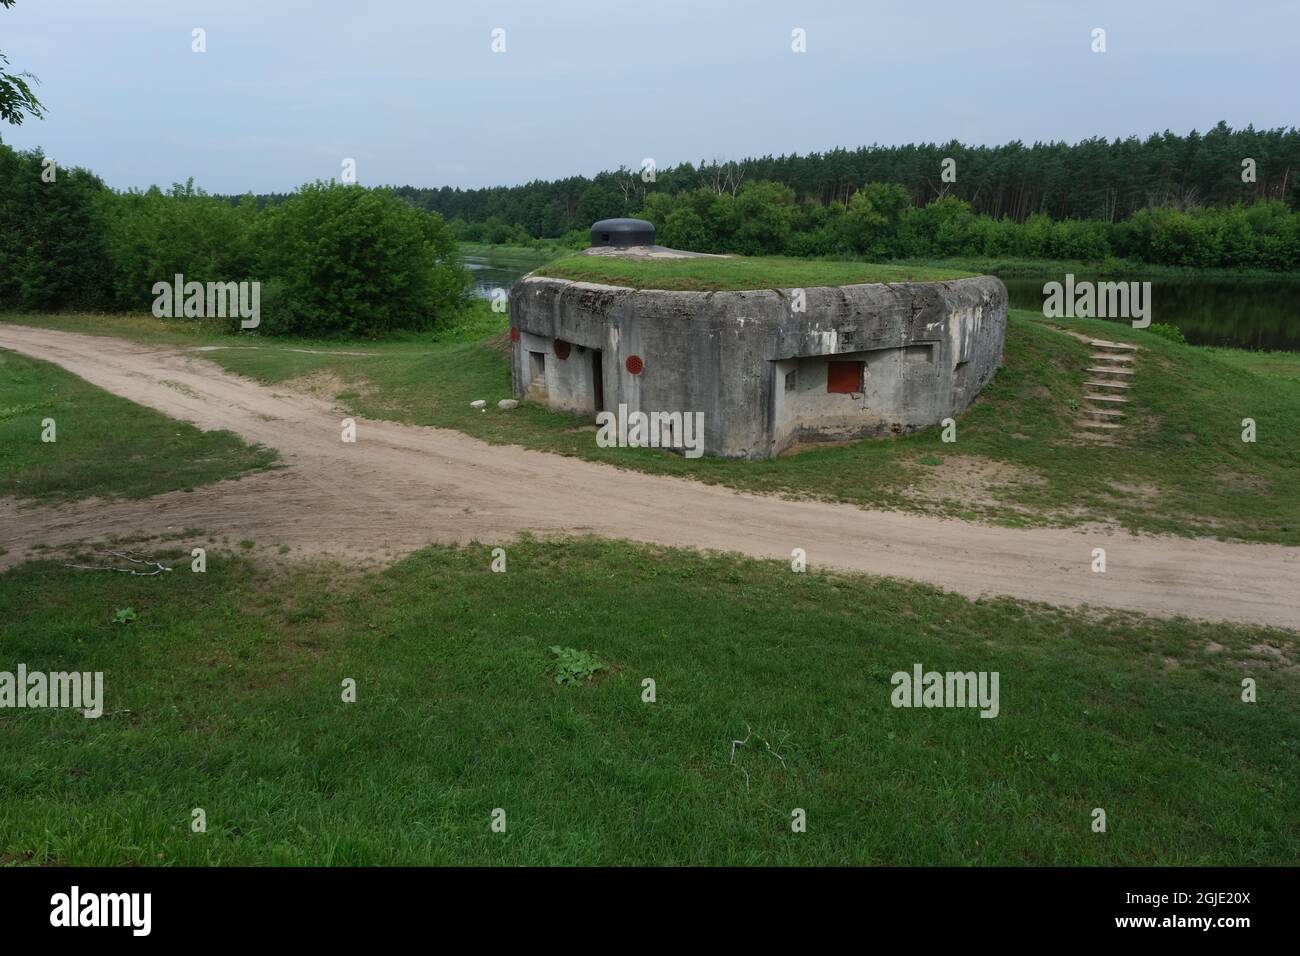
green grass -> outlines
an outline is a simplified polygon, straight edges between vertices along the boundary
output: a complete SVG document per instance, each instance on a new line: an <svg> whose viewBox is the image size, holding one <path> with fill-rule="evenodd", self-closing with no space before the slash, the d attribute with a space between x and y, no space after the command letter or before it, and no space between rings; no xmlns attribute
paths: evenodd
<svg viewBox="0 0 1300 956"><path fill-rule="evenodd" d="M0 350L0 495L47 501L61 501L92 496L138 498L200 486L271 466L277 456L272 450L245 445L237 436L225 431L206 432L110 394L51 364ZM54 442L42 441L45 419L54 419Z"/></svg>
<svg viewBox="0 0 1300 956"><path fill-rule="evenodd" d="M1293 864L1300 847L1294 795L1300 783L1300 687L1296 638L1248 628L1072 614L1004 600L971 602L928 587L791 570L785 565L584 540L510 544L506 574L491 573L488 546L428 549L379 574L282 564L269 552L209 551L207 574L191 574L186 550L174 552L175 573L148 579L70 571L47 561L0 575L0 656L6 669L103 671L106 715L94 721L68 711L0 710L0 861L81 865L250 864ZM974 710L893 709L890 676L919 662L927 669L999 672L1001 716L982 720ZM573 686L556 683L553 644L589 653L609 668ZM1242 677L1259 681L1259 704L1240 702ZM1092 808L1106 809L1108 833L1090 832ZM206 811L208 833L190 833L192 809ZM807 833L791 833L792 809L807 811ZM488 829L496 807L507 811L507 833ZM356 679L357 703L341 701L343 679ZM657 702L642 703L643 679L655 680ZM111 623L118 608L137 612L129 624ZM732 740L751 739L731 760Z"/></svg>
<svg viewBox="0 0 1300 956"><path fill-rule="evenodd" d="M266 383L281 383L326 370L344 382L339 399L351 412L368 417L455 428L491 442L516 444L654 473L674 475L749 490L1019 525L1106 523L1132 530L1300 545L1300 382L1293 357L1188 347L1115 322L1056 319L1055 325L1144 346L1131 397L1133 427L1114 448L1078 444L1075 434L1077 407L1086 389L1089 346L1053 328L1034 311L1011 312L1003 368L959 421L956 444L942 444L938 428L891 440L866 441L767 461L692 460L655 449L597 448L594 424L527 404L506 414L494 402L511 394L504 318L480 303L456 327L434 336L364 344L365 357L337 354L349 345L245 338L260 349L230 348L204 354L228 369ZM58 328L185 344L209 339L149 317L25 316L13 320ZM1258 442L1241 442L1241 419L1257 420ZM468 407L478 397L490 401L486 414ZM290 352L285 347L322 349L318 353Z"/></svg>
<svg viewBox="0 0 1300 956"><path fill-rule="evenodd" d="M1300 381L1300 352L1272 352L1264 351L1256 352L1223 348L1212 348L1207 350L1217 359L1238 368L1244 369L1261 375L1272 376L1294 381Z"/></svg>
<svg viewBox="0 0 1300 956"><path fill-rule="evenodd" d="M1254 628L1061 611L1003 599L970 601L927 586L817 572L794 574L787 565L581 539L508 543L508 571L494 574L488 545L429 548L382 572L288 562L282 547L186 529L190 540L158 555L176 570L150 579L72 570L57 560L30 563L0 575L0 670L103 671L106 715L94 721L68 711L0 709L0 865L405 864L1291 864L1300 850L1293 795L1300 780L1300 648L1294 635ZM530 408L511 415L472 412L462 391L504 387L501 353L472 340L495 320L486 312L433 340L376 343L365 357L264 348L207 353L267 382L327 369L351 382L346 402L405 418L436 418L499 441L523 434L536 444L590 453L573 419ZM49 365L0 352L0 381L11 418L0 422L0 482L28 472L18 449L49 406L58 421L63 490L148 494L176 486L178 469L203 462L202 442L221 441L107 394ZM1190 403L1194 413L1239 391L1271 422L1270 394L1295 404L1295 382L1147 337L1154 408ZM1007 367L987 402L1054 408L1079 342L1018 316ZM865 469L841 456L874 449L935 472L960 453L923 436L760 463L716 463L715 481L759 475L800 487ZM920 663L928 670L998 671L1001 715L988 721L971 710L909 710L890 707L891 675ZM206 341L200 332L129 320L130 335L176 342ZM641 452L614 462L654 470L684 469L684 459ZM112 320L60 317L50 323L110 330ZM190 572L189 547L208 548L207 573ZM1241 703L1240 681L1258 680L1259 704ZM1107 810L1108 833L1091 832L1092 808ZM790 832L792 809L807 811L808 832ZM208 833L190 832L192 809L206 811ZM507 811L507 833L488 828L495 807ZM341 701L343 679L357 681L357 703ZM655 680L656 703L642 702L644 679ZM1226 508L1201 481L1204 506ZM1201 478L1218 453L1208 441ZM1013 425L1034 426L1027 407Z"/></svg>
<svg viewBox="0 0 1300 956"><path fill-rule="evenodd" d="M853 284L951 280L968 276L973 273L927 265L885 265L859 262L771 257L699 257L672 259L636 259L606 256L574 255L552 261L535 271L537 275L642 289L649 288L682 291L731 291L782 288L807 288Z"/></svg>
<svg viewBox="0 0 1300 956"><path fill-rule="evenodd" d="M298 336L268 337L252 332L229 333L220 324L207 319L157 318L147 313L0 313L0 324L7 323L125 339L145 344L173 345L181 348L217 345L231 348L310 349L339 353L365 351L405 351L452 341L478 341L504 328L505 316L492 312L486 301L474 300L446 326L437 330L421 332L397 331L379 340L365 339L316 338Z"/></svg>

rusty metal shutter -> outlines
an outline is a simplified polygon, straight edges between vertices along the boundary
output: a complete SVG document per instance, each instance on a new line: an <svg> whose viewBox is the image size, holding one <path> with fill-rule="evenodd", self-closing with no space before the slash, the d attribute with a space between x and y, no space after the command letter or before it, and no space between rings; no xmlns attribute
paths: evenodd
<svg viewBox="0 0 1300 956"><path fill-rule="evenodd" d="M860 361L830 361L828 365L827 382L827 393L857 393L862 391L862 384L864 363Z"/></svg>

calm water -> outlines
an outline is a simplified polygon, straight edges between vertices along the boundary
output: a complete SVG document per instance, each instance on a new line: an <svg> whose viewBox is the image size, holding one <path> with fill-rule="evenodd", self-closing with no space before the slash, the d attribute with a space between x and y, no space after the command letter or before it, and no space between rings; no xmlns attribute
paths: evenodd
<svg viewBox="0 0 1300 956"><path fill-rule="evenodd" d="M474 284L474 293L478 298L491 299L492 289L501 288L508 292L513 283L527 273L538 267L536 263L527 263L511 260L500 260L483 256L471 256L467 255L462 257L466 267L471 273Z"/></svg>
<svg viewBox="0 0 1300 956"><path fill-rule="evenodd" d="M1300 351L1300 280L1244 279L1153 279L1151 290L1151 320L1179 326L1190 343L1262 350ZM493 288L508 289L520 277L535 268L537 264L479 256L465 256L465 261L473 276L476 296L489 299ZM1004 278L1012 307L1041 311L1043 300L1042 287L1049 278ZM1076 274L1076 282L1098 277Z"/></svg>
<svg viewBox="0 0 1300 956"><path fill-rule="evenodd" d="M1300 280L1246 279L1165 279L1151 279L1151 322L1177 325L1192 344L1225 346L1256 350L1300 351ZM1043 285L1051 280L1062 281L1063 277L1033 279L1017 278L1004 279L1012 307L1042 311ZM1086 279L1097 281L1096 277L1076 274L1075 283Z"/></svg>

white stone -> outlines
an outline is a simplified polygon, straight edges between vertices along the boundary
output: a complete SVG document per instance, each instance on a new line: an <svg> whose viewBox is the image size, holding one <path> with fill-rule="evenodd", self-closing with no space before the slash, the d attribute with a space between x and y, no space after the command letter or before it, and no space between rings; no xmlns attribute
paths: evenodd
<svg viewBox="0 0 1300 956"><path fill-rule="evenodd" d="M498 402L498 408L504 410L508 410L516 408L519 404L517 400L513 399L503 399Z"/></svg>

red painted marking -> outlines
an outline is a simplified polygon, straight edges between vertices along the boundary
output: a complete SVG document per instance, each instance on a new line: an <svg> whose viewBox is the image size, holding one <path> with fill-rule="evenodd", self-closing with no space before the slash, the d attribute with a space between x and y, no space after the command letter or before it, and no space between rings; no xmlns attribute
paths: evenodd
<svg viewBox="0 0 1300 956"><path fill-rule="evenodd" d="M640 375L644 369L644 363L640 356L632 355L625 360L625 366L628 372L634 375Z"/></svg>
<svg viewBox="0 0 1300 956"><path fill-rule="evenodd" d="M555 339L553 349L557 358L563 360L569 357L571 349L571 345L567 341Z"/></svg>
<svg viewBox="0 0 1300 956"><path fill-rule="evenodd" d="M510 338L512 342L518 342L520 339L520 333L518 328L512 327L510 330Z"/></svg>

